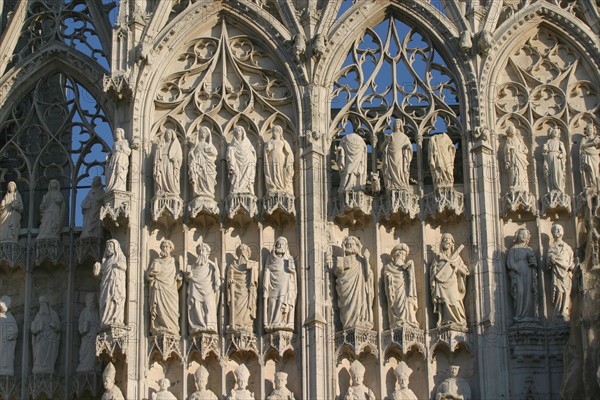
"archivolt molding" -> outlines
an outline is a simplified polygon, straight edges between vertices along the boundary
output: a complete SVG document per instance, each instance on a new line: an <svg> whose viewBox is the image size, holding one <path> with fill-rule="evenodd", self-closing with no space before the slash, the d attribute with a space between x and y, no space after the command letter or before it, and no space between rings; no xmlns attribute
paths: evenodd
<svg viewBox="0 0 600 400"><path fill-rule="evenodd" d="M109 120L114 122L115 107L103 90L103 82L104 72L95 61L81 53L75 51L64 43L56 42L33 54L27 61L8 71L5 75L0 78L0 121L4 120L6 114L11 108L3 106L13 99L19 100L21 95L35 87L37 80L55 71L64 71L84 86L93 96L106 113Z"/></svg>
<svg viewBox="0 0 600 400"><path fill-rule="evenodd" d="M573 48L593 66L591 73L596 73L596 77L600 82L600 45L595 34L587 27L583 27L578 19L571 15L546 3L537 3L531 7L517 14L518 20L511 24L505 24L494 33L494 44L483 63L479 80L480 84L479 89L484 98L488 100L481 111L481 121L487 121L487 126L494 126L493 115L493 103L495 86L494 80L505 66L508 58L515 50L523 45L542 24L554 31L559 31L562 37L568 41L572 38L577 39L569 42ZM515 36L519 38L518 42L514 40Z"/></svg>

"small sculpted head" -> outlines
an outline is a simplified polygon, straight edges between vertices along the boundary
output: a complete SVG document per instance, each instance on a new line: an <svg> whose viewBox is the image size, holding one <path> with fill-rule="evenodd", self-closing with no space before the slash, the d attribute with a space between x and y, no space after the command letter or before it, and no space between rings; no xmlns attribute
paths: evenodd
<svg viewBox="0 0 600 400"><path fill-rule="evenodd" d="M400 243L393 248L391 252L391 256L393 261L395 265L403 265L409 253L409 246L403 243Z"/></svg>
<svg viewBox="0 0 600 400"><path fill-rule="evenodd" d="M531 237L531 235L528 229L526 228L519 228L516 233L515 235L514 242L516 244L521 244L528 245Z"/></svg>
<svg viewBox="0 0 600 400"><path fill-rule="evenodd" d="M53 179L49 182L48 191L54 191L58 192L60 188L60 184L58 180L54 179Z"/></svg>
<svg viewBox="0 0 600 400"><path fill-rule="evenodd" d="M443 252L452 252L454 249L455 241L452 234L448 233L446 233L442 235L440 247Z"/></svg>
<svg viewBox="0 0 600 400"><path fill-rule="evenodd" d="M158 381L159 386L161 391L166 391L170 386L170 380L165 378L164 378Z"/></svg>
<svg viewBox="0 0 600 400"><path fill-rule="evenodd" d="M506 132L508 137L512 137L515 136L516 132L516 131L515 127L511 125L512 126L509 126Z"/></svg>
<svg viewBox="0 0 600 400"><path fill-rule="evenodd" d="M275 375L274 383L275 389L280 390L286 388L287 384L287 382L288 374L284 372L276 372Z"/></svg>
<svg viewBox="0 0 600 400"><path fill-rule="evenodd" d="M160 257L163 258L169 257L174 249L174 244L169 240L163 240L160 245L160 249L161 249L160 253Z"/></svg>
<svg viewBox="0 0 600 400"><path fill-rule="evenodd" d="M15 182L13 181L12 181L8 183L8 185L7 189L8 193L12 193L16 192L17 187Z"/></svg>
<svg viewBox="0 0 600 400"><path fill-rule="evenodd" d="M356 361L353 361L350 367L350 371L349 371L352 379L353 385L354 386L359 386L363 384L364 376L365 372L365 368L358 360L354 360Z"/></svg>
<svg viewBox="0 0 600 400"><path fill-rule="evenodd" d="M283 129L281 126L277 125L273 125L272 129L272 138L275 139L282 139L283 133Z"/></svg>
<svg viewBox="0 0 600 400"><path fill-rule="evenodd" d="M0 314L5 315L10 309L12 303L12 299L9 296L5 295L1 297L0 298Z"/></svg>
<svg viewBox="0 0 600 400"><path fill-rule="evenodd" d="M393 126L393 130L394 132L403 131L404 129L404 123L401 118L396 118L394 121Z"/></svg>
<svg viewBox="0 0 600 400"><path fill-rule="evenodd" d="M233 129L234 138L238 141L242 141L245 138L246 134L245 129L241 126L235 126Z"/></svg>
<svg viewBox="0 0 600 400"><path fill-rule="evenodd" d="M207 369L202 365L200 365L196 370L194 374L196 386L197 390L205 390L206 387L208 382L209 373Z"/></svg>
<svg viewBox="0 0 600 400"><path fill-rule="evenodd" d="M47 313L49 310L49 303L48 299L44 296L40 296L39 299L40 311Z"/></svg>
<svg viewBox="0 0 600 400"><path fill-rule="evenodd" d="M235 376L238 389L241 390L246 389L246 388L248 384L248 380L250 376L250 372L244 364L241 364L235 369L234 374Z"/></svg>
<svg viewBox="0 0 600 400"><path fill-rule="evenodd" d="M94 188L98 188L102 187L102 178L99 176L95 176L92 181L92 185L90 185Z"/></svg>
<svg viewBox="0 0 600 400"><path fill-rule="evenodd" d="M88 308L95 308L96 298L95 294L93 293L87 293L86 296L86 301L85 301L87 309Z"/></svg>
<svg viewBox="0 0 600 400"><path fill-rule="evenodd" d="M288 251L288 242L286 238L282 237L278 237L276 241L275 242L273 249L274 254L278 256L282 256L286 254Z"/></svg>
<svg viewBox="0 0 600 400"><path fill-rule="evenodd" d="M115 131L114 135L115 141L119 141L123 139L124 139L124 129L122 128L116 128Z"/></svg>
<svg viewBox="0 0 600 400"><path fill-rule="evenodd" d="M454 378L458 376L460 370L460 366L456 365L451 365L450 368L450 376Z"/></svg>
<svg viewBox="0 0 600 400"><path fill-rule="evenodd" d="M555 240L562 238L564 234L564 229L560 224L556 223L555 222L552 226L551 231L552 235Z"/></svg>
<svg viewBox="0 0 600 400"><path fill-rule="evenodd" d="M397 381L401 389L407 389L409 382L409 378L413 370L403 361L401 361L398 366L394 370L394 374L396 375Z"/></svg>
<svg viewBox="0 0 600 400"><path fill-rule="evenodd" d="M559 127L554 127L549 130L548 135L551 138L559 138L561 133L561 131Z"/></svg>
<svg viewBox="0 0 600 400"><path fill-rule="evenodd" d="M345 255L356 255L360 254L361 245L359 240L357 237L353 236L347 236L344 240L342 244L343 249Z"/></svg>
<svg viewBox="0 0 600 400"><path fill-rule="evenodd" d="M201 142L202 141L207 141L210 135L210 130L209 128L205 126L201 126L198 131L198 136Z"/></svg>
<svg viewBox="0 0 600 400"><path fill-rule="evenodd" d="M106 367L103 373L103 385L105 389L106 390L110 390L115 386L114 383L116 374L116 370L113 364L109 363Z"/></svg>
<svg viewBox="0 0 600 400"><path fill-rule="evenodd" d="M251 254L251 250L250 247L244 244L240 244L236 249L236 253L238 260L246 261L250 259Z"/></svg>

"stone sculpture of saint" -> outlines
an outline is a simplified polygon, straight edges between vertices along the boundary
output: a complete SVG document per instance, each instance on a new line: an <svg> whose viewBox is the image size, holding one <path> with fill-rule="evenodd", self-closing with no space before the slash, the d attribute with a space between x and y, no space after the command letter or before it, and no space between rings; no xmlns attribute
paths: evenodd
<svg viewBox="0 0 600 400"><path fill-rule="evenodd" d="M442 133L430 137L428 145L428 160L430 169L432 176L434 188L448 187L452 187L454 183L454 165L456 150L454 144L450 138L446 133Z"/></svg>
<svg viewBox="0 0 600 400"><path fill-rule="evenodd" d="M126 185L129 166L129 158L131 151L123 129L121 128L116 128L114 136L115 141L110 153L107 157L106 166L106 191L126 191Z"/></svg>
<svg viewBox="0 0 600 400"><path fill-rule="evenodd" d="M228 168L228 173L230 184L230 194L249 194L254 195L254 188L257 158L256 152L252 143L247 136L245 129L240 126L235 126L233 130L233 140L228 146L226 156Z"/></svg>
<svg viewBox="0 0 600 400"><path fill-rule="evenodd" d="M100 217L100 212L102 205L102 201L105 194L100 176L94 176L91 187L88 193L81 204L83 219L83 226L80 238L102 238L102 227Z"/></svg>
<svg viewBox="0 0 600 400"><path fill-rule="evenodd" d="M194 334L202 332L217 333L217 306L219 297L221 280L220 271L216 263L209 260L209 256L211 250L209 245L205 243L200 243L197 247L197 258L194 264L187 267L186 274L186 279L188 283L188 317L190 333Z"/></svg>
<svg viewBox="0 0 600 400"><path fill-rule="evenodd" d="M177 400L177 399L172 393L167 390L170 386L170 380L165 378L158 380L159 387L159 391L155 392L152 396L152 400Z"/></svg>
<svg viewBox="0 0 600 400"><path fill-rule="evenodd" d="M338 257L334 272L336 280L336 289L338 300L337 300L343 329L357 328L370 329L373 327L373 311L372 307L374 298L374 287L373 274L369 265L369 251L366 249L361 257L360 253L362 245L357 237L353 236L348 236L343 241L342 246L344 253L343 257Z"/></svg>
<svg viewBox="0 0 600 400"><path fill-rule="evenodd" d="M53 374L56 361L57 360L61 333L61 325L60 320L57 314L50 306L46 297L40 296L39 301L40 307L31 325L33 358L33 374Z"/></svg>
<svg viewBox="0 0 600 400"><path fill-rule="evenodd" d="M387 191L404 189L408 189L410 185L409 178L410 166L413 155L413 148L409 138L404 132L404 128L403 121L398 118L394 121L393 127L393 131L390 135L386 135L383 145L383 175L385 188Z"/></svg>
<svg viewBox="0 0 600 400"><path fill-rule="evenodd" d="M201 364L194 373L195 382L196 388L196 392L191 394L188 400L218 400L218 397L211 391L206 388L208 381L209 377L209 373L207 369Z"/></svg>
<svg viewBox="0 0 600 400"><path fill-rule="evenodd" d="M556 223L552 225L551 231L554 241L549 247L547 254L548 266L552 273L554 310L553 317L556 320L569 321L570 298L572 283L572 273L574 269L573 252L572 248L563 240L564 230L562 226Z"/></svg>
<svg viewBox="0 0 600 400"><path fill-rule="evenodd" d="M538 316L537 305L537 275L538 263L535 255L529 244L531 235L527 228L521 228L516 231L511 249L507 252L507 266L509 273L511 284L511 294L514 301L514 318L515 322L530 322L537 321Z"/></svg>
<svg viewBox="0 0 600 400"><path fill-rule="evenodd" d="M455 365L450 365L450 377L447 378L441 383L436 392L435 400L471 400L471 392L469 384L462 378L458 377L460 367Z"/></svg>
<svg viewBox="0 0 600 400"><path fill-rule="evenodd" d="M155 185L155 195L173 194L178 196L181 192L180 183L180 171L182 163L182 159L183 155L181 145L177 137L175 130L171 129L167 129L158 142L155 155L153 174Z"/></svg>
<svg viewBox="0 0 600 400"><path fill-rule="evenodd" d="M123 395L121 391L115 384L116 369L110 361L103 373L103 384L105 391L101 399L102 400L125 400Z"/></svg>
<svg viewBox="0 0 600 400"><path fill-rule="evenodd" d="M19 334L18 327L16 320L10 311L12 303L12 299L7 295L0 297L0 376L14 376L14 367L16 343Z"/></svg>
<svg viewBox="0 0 600 400"><path fill-rule="evenodd" d="M400 361L397 367L393 370L397 380L398 389L394 391L392 396L392 400L418 400L417 396L416 396L412 390L408 388L409 382L409 378L413 371L404 361Z"/></svg>
<svg viewBox="0 0 600 400"><path fill-rule="evenodd" d="M243 364L241 364L235 369L234 374L236 381L236 386L231 390L230 394L227 398L227 400L254 400L254 394L247 389L248 382L250 375L248 368Z"/></svg>
<svg viewBox="0 0 600 400"><path fill-rule="evenodd" d="M600 187L600 137L597 135L595 125L591 124L586 126L584 130L584 136L580 145L580 166L582 175L583 187L595 190L596 192Z"/></svg>
<svg viewBox="0 0 600 400"><path fill-rule="evenodd" d="M295 396L287 387L287 382L288 374L284 372L275 372L274 386L275 388L267 398L267 400L295 400Z"/></svg>
<svg viewBox="0 0 600 400"><path fill-rule="evenodd" d="M217 179L217 172L216 163L218 152L216 148L212 143L210 128L202 126L198 129L197 138L192 141L192 146L189 151L188 158L189 178L193 188L194 197L203 197L211 199L215 199L215 190Z"/></svg>
<svg viewBox="0 0 600 400"><path fill-rule="evenodd" d="M79 353L79 363L77 369L77 373L86 372L94 372L96 363L96 337L100 326L100 322L98 314L98 306L94 292L86 294L86 305L79 317L78 329L81 337L81 343Z"/></svg>
<svg viewBox="0 0 600 400"><path fill-rule="evenodd" d="M514 127L510 126L507 130L506 134L507 136L504 148L504 159L505 165L508 175L509 189L512 191L528 191L527 167L529 163L527 159L528 153L528 149L522 138Z"/></svg>
<svg viewBox="0 0 600 400"><path fill-rule="evenodd" d="M115 239L111 239L106 242L104 255L101 263L95 263L93 272L94 276L101 279L99 300L100 308L100 326L104 327L112 325L124 325L124 310L126 298L126 280L127 260L121 249L119 242Z"/></svg>
<svg viewBox="0 0 600 400"><path fill-rule="evenodd" d="M356 360L351 363L349 371L351 376L352 384L349 388L343 400L375 400L376 398L373 391L369 388L363 383L365 371L365 367L357 360Z"/></svg>
<svg viewBox="0 0 600 400"><path fill-rule="evenodd" d="M43 197L42 202L40 206L41 218L37 239L60 239L61 227L62 227L65 203L64 198L60 190L60 185L58 181L54 179L49 182L48 191Z"/></svg>
<svg viewBox="0 0 600 400"><path fill-rule="evenodd" d="M281 126L276 125L272 127L272 138L265 143L264 148L264 160L265 182L267 190L267 194L284 193L293 195L294 158L292 150L289 144L283 137L283 130Z"/></svg>
<svg viewBox="0 0 600 400"><path fill-rule="evenodd" d="M23 211L23 204L22 199L17 189L16 183L12 181L8 183L6 194L0 203L0 242L10 242L14 243L18 242L18 237L21 226L21 215Z"/></svg>
<svg viewBox="0 0 600 400"><path fill-rule="evenodd" d="M401 243L393 248L391 252L392 262L385 265L383 275L384 273L385 291L388 302L388 311L390 328L401 327L404 323L418 328L418 323L416 314L418 307L415 273L415 268L412 260L406 261L409 251L408 245Z"/></svg>
<svg viewBox="0 0 600 400"><path fill-rule="evenodd" d="M466 293L466 277L470 275L469 269L464 263L459 253L462 247L455 251L455 240L451 234L447 233L442 235L439 252L436 255L430 266L430 277L432 298L434 306L434 313L438 314L437 327L447 324L454 324L465 328L467 324L464 302L464 298Z"/></svg>
<svg viewBox="0 0 600 400"><path fill-rule="evenodd" d="M294 331L294 312L297 295L297 276L294 261L289 252L287 239L283 237L278 237L272 250L267 259L264 272L264 291L266 311L265 314L265 331L285 330Z"/></svg>
<svg viewBox="0 0 600 400"><path fill-rule="evenodd" d="M338 193L363 190L365 188L367 176L367 148L363 139L358 134L352 133L343 137L340 141L339 146L336 147L336 159L341 178Z"/></svg>
<svg viewBox="0 0 600 400"><path fill-rule="evenodd" d="M250 248L244 244L240 244L236 250L236 258L229 267L227 273L227 295L229 310L229 330L235 332L252 332L254 320L256 319L257 299L257 290L259 271L259 266L258 262L250 260L251 252Z"/></svg>
<svg viewBox="0 0 600 400"><path fill-rule="evenodd" d="M565 189L566 165L566 159L567 155L565 147L563 143L560 139L560 129L556 127L550 129L548 136L548 141L543 145L544 165L544 171L546 179L548 192L556 191L564 193Z"/></svg>
<svg viewBox="0 0 600 400"><path fill-rule="evenodd" d="M174 248L173 242L167 240L163 240L160 245L160 257L154 260L149 267L147 275L147 279L149 286L150 326L150 332L154 335L164 334L179 335L179 299L178 290L182 283L182 278L178 271L175 259L172 255Z"/></svg>

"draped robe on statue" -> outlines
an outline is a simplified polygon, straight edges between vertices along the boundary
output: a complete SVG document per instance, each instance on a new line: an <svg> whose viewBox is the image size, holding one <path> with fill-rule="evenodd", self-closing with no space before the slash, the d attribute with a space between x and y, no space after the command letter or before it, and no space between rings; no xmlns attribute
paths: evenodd
<svg viewBox="0 0 600 400"><path fill-rule="evenodd" d="M367 148L363 139L358 134L352 133L342 138L337 149L338 153L338 157L337 161L340 169L341 180L338 192L342 193L354 190L362 190L366 184L367 174Z"/></svg>
<svg viewBox="0 0 600 400"><path fill-rule="evenodd" d="M548 191L557 191L564 192L565 188L565 173L566 151L563 143L557 138L551 138L544 146L544 167L546 174L546 179L548 187Z"/></svg>
<svg viewBox="0 0 600 400"><path fill-rule="evenodd" d="M227 149L227 161L229 170L230 188L230 194L242 193L249 194L254 194L254 185L256 169L256 153L250 140L244 135L240 140L234 139Z"/></svg>
<svg viewBox="0 0 600 400"><path fill-rule="evenodd" d="M126 276L127 262L125 257L122 253L118 241L112 239L107 242L107 245L112 242L115 254L102 260L101 268L99 272L101 274L100 295L99 299L100 309L100 316L101 326L105 326L115 324L120 325L124 325L124 306L126 298Z"/></svg>
<svg viewBox="0 0 600 400"><path fill-rule="evenodd" d="M428 152L428 156L429 164L433 180L434 187L452 186L454 182L454 163L456 150L452 141L446 133L442 133L434 136L429 139Z"/></svg>
<svg viewBox="0 0 600 400"><path fill-rule="evenodd" d="M167 131L157 147L154 165L154 176L156 188L156 194L170 193L179 195L181 193L180 182L180 170L182 162L182 149L175 133L168 134L169 131Z"/></svg>
<svg viewBox="0 0 600 400"><path fill-rule="evenodd" d="M23 204L21 196L16 189L13 193L8 192L4 197L0 203L0 241L18 242L18 236L21 224L21 214L23 210Z"/></svg>
<svg viewBox="0 0 600 400"><path fill-rule="evenodd" d="M126 190L126 183L129 166L129 158L131 151L128 141L122 138L114 143L113 148L107 161L106 170L106 190L109 191L113 190L124 191Z"/></svg>
<svg viewBox="0 0 600 400"><path fill-rule="evenodd" d="M247 262L242 264L235 260L230 266L228 272L228 297L230 313L230 328L234 330L253 331L253 323L256 317L257 299L258 269L258 262L248 260Z"/></svg>
<svg viewBox="0 0 600 400"><path fill-rule="evenodd" d="M188 156L189 164L189 175L195 197L201 196L214 199L215 195L216 180L217 176L216 161L218 153L216 147L209 141L200 138L199 141L195 143L193 147L189 152Z"/></svg>
<svg viewBox="0 0 600 400"><path fill-rule="evenodd" d="M219 270L215 263L205 259L201 264L197 262L187 271L190 277L188 288L188 317L191 333L203 331L217 332L217 313L216 306L218 298L218 290L220 283Z"/></svg>
<svg viewBox="0 0 600 400"><path fill-rule="evenodd" d="M410 164L412 159L413 153L412 145L408 136L401 131L398 131L386 136L385 146L383 154L383 173L385 188L388 190L407 189L409 186L409 180Z"/></svg>
<svg viewBox="0 0 600 400"><path fill-rule="evenodd" d="M179 335L179 303L177 275L177 271L174 257L169 256L165 258L158 258L153 261L148 272L154 278L150 280L149 299L151 319L151 332L154 334L167 333L175 335Z"/></svg>
<svg viewBox="0 0 600 400"><path fill-rule="evenodd" d="M3 375L14 376L15 347L19 333L18 326L16 320L10 311L7 310L5 314L0 316L0 376Z"/></svg>
<svg viewBox="0 0 600 400"><path fill-rule="evenodd" d="M32 324L31 329L33 335L32 339L33 357L33 374L40 374L45 373L50 374L54 373L54 369L58 354L60 339L60 329L61 325L57 313L48 306L47 311L43 311L40 305L40 310L36 315Z"/></svg>
<svg viewBox="0 0 600 400"><path fill-rule="evenodd" d="M397 266L393 263L389 263L384 267L385 289L388 300L390 326L397 326L404 322L413 325L418 326L418 322L416 318L417 302L417 297L414 270L414 264L411 260L401 266Z"/></svg>
<svg viewBox="0 0 600 400"><path fill-rule="evenodd" d="M364 258L353 255L348 255L343 257L338 257L335 271L336 281L336 290L338 298L338 306L340 310L340 318L342 323L343 329L356 328L361 328L371 329L373 326L373 317L372 306L374 298L373 276Z"/></svg>
<svg viewBox="0 0 600 400"><path fill-rule="evenodd" d="M296 282L296 274L293 258L287 254L282 257L276 257L270 253L265 269L264 285L266 292L266 305L265 326L268 328L289 328L293 330L294 310L297 295Z"/></svg>
<svg viewBox="0 0 600 400"><path fill-rule="evenodd" d="M508 251L507 258L507 264L511 281L511 292L514 302L514 307L515 313L514 317L515 321L533 321L537 319L537 302L536 298L537 294L537 269L531 266L536 266L536 258L532 249L522 244L516 244Z"/></svg>
<svg viewBox="0 0 600 400"><path fill-rule="evenodd" d="M434 312L442 314L441 323L453 323L465 326L467 322L465 309L463 301L466 291L466 286L465 277L469 275L468 269L458 254L453 255L439 253L432 263L430 269L431 275L432 296L434 305Z"/></svg>

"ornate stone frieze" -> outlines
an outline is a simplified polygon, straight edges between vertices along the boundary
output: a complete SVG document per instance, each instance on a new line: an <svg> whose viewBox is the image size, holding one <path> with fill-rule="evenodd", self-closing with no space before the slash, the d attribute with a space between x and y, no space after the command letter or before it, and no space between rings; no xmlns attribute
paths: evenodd
<svg viewBox="0 0 600 400"><path fill-rule="evenodd" d="M333 211L335 220L340 224L344 226L348 226L358 228L367 223L371 218L373 203L373 198L362 191L339 192L335 200Z"/></svg>
<svg viewBox="0 0 600 400"><path fill-rule="evenodd" d="M115 190L113 190L106 193L103 199L103 205L100 211L100 218L102 221L103 225L109 229L121 226L127 226L129 219L132 195L130 192Z"/></svg>
<svg viewBox="0 0 600 400"><path fill-rule="evenodd" d="M0 397L7 400L16 400L20 398L21 384L20 379L16 377L12 376L0 376Z"/></svg>
<svg viewBox="0 0 600 400"><path fill-rule="evenodd" d="M524 362L527 360L543 360L546 356L546 335L545 328L538 324L534 323L522 323L509 328L508 330L508 334L511 356L519 362Z"/></svg>
<svg viewBox="0 0 600 400"><path fill-rule="evenodd" d="M527 191L519 191L511 190L501 197L501 202L502 216L506 219L514 215L521 216L524 214L532 216L537 215L537 202L534 196Z"/></svg>
<svg viewBox="0 0 600 400"><path fill-rule="evenodd" d="M409 223L417 218L420 213L420 202L419 196L413 194L407 190L399 189L399 190L390 190L378 199L376 209L377 214L382 221L387 222L393 225L398 226L405 223Z"/></svg>
<svg viewBox="0 0 600 400"><path fill-rule="evenodd" d="M199 221L203 220L203 217L209 217L214 220L219 220L220 212L218 204L214 199L205 197L196 197L191 201L187 204L187 208L188 218L194 221Z"/></svg>
<svg viewBox="0 0 600 400"><path fill-rule="evenodd" d="M77 398L83 398L86 393L94 397L97 395L98 389L98 374L91 372L87 372L85 373L79 373L74 376L73 379L72 394Z"/></svg>
<svg viewBox="0 0 600 400"><path fill-rule="evenodd" d="M272 349L282 358L284 354L287 350L295 351L294 347L296 338L293 332L285 331L276 331L266 334L262 339L263 358L266 353L267 353Z"/></svg>
<svg viewBox="0 0 600 400"><path fill-rule="evenodd" d="M251 352L259 356L258 343L256 336L252 333L242 332L235 332L233 333L228 333L226 337L225 353L230 354L236 351L244 351Z"/></svg>
<svg viewBox="0 0 600 400"><path fill-rule="evenodd" d="M459 346L464 346L470 353L472 350L472 339L471 335L466 327L455 324L451 324L436 328L430 330L430 351L432 351L441 344L445 345L445 346L452 351L458 350Z"/></svg>
<svg viewBox="0 0 600 400"><path fill-rule="evenodd" d="M85 238L80 238L77 242L76 255L77 253L77 263L82 264L88 260L94 261L100 259L101 255L102 255L101 250L103 239L98 237L87 237Z"/></svg>
<svg viewBox="0 0 600 400"><path fill-rule="evenodd" d="M258 215L257 198L253 194L236 193L227 197L225 203L226 215L229 220L243 224L248 221L252 220Z"/></svg>
<svg viewBox="0 0 600 400"><path fill-rule="evenodd" d="M550 213L559 213L563 212L569 214L571 213L571 200L570 196L563 192L557 190L553 190L545 195L542 199L542 208L541 213L543 217Z"/></svg>
<svg viewBox="0 0 600 400"><path fill-rule="evenodd" d="M165 361L174 356L180 360L184 359L182 351L181 337L166 333L164 334L156 334L149 337L149 352L151 360L155 356Z"/></svg>
<svg viewBox="0 0 600 400"><path fill-rule="evenodd" d="M130 74L125 71L115 71L109 75L105 75L103 81L103 88L105 92L109 94L114 101L130 101L132 97L133 92L131 83Z"/></svg>
<svg viewBox="0 0 600 400"><path fill-rule="evenodd" d="M188 338L188 358L191 353L196 352L199 354L201 359L204 360L212 353L218 358L222 357L221 356L221 336L217 334L207 333L198 333Z"/></svg>
<svg viewBox="0 0 600 400"><path fill-rule="evenodd" d="M296 213L295 202L295 198L291 195L287 193L273 193L265 196L261 199L262 219L266 222L270 222L276 225L281 225L293 221Z"/></svg>
<svg viewBox="0 0 600 400"><path fill-rule="evenodd" d="M407 354L411 349L416 347L424 358L426 355L427 349L425 341L425 335L424 330L404 323L403 325L383 332L382 337L382 344L386 353L391 347L396 346L401 350L403 354Z"/></svg>
<svg viewBox="0 0 600 400"><path fill-rule="evenodd" d="M456 190L452 187L439 187L434 189L434 191L424 196L421 201L421 219L424 220L442 224L453 222L464 213L464 195Z"/></svg>
<svg viewBox="0 0 600 400"><path fill-rule="evenodd" d="M48 398L60 397L64 383L62 378L53 374L34 374L29 377L28 387L30 396L35 399L44 396Z"/></svg>
<svg viewBox="0 0 600 400"><path fill-rule="evenodd" d="M354 356L357 356L363 352L369 352L376 355L378 351L377 342L377 332L369 329L351 328L336 333L335 337L336 353L340 354L347 351L349 349Z"/></svg>
<svg viewBox="0 0 600 400"><path fill-rule="evenodd" d="M129 327L121 325L110 325L99 330L96 340L96 355L101 356L104 352L111 360L115 360L119 354L126 354L129 335L132 333Z"/></svg>
<svg viewBox="0 0 600 400"><path fill-rule="evenodd" d="M49 239L37 239L35 246L35 262L38 267L46 262L52 265L62 265L64 262L63 258L64 248L64 243L58 238L53 238Z"/></svg>
<svg viewBox="0 0 600 400"><path fill-rule="evenodd" d="M11 269L18 266L23 267L25 262L24 257L27 250L21 246L17 243L11 242L0 242L0 265L6 265Z"/></svg>
<svg viewBox="0 0 600 400"><path fill-rule="evenodd" d="M152 215L152 220L156 223L158 223L166 227L167 230L180 220L183 214L184 202L177 194L167 193L163 193L154 197L152 201L152 207L151 211Z"/></svg>

